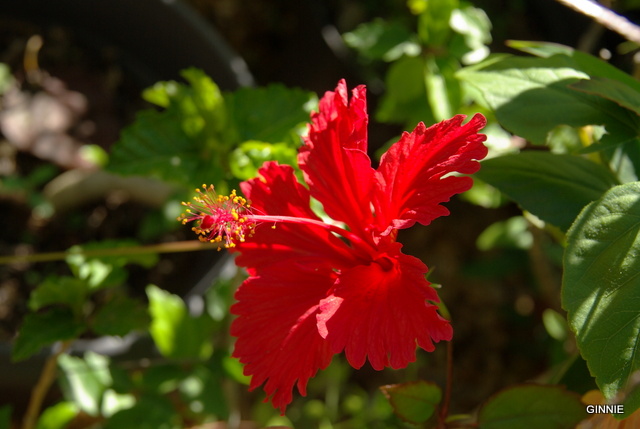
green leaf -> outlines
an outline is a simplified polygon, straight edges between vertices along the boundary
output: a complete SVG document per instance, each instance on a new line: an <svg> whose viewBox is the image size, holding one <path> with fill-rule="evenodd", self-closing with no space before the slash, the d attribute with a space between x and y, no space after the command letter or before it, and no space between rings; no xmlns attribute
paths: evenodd
<svg viewBox="0 0 640 429"><path fill-rule="evenodd" d="M425 59L424 79L426 90L426 99L436 123L449 118L460 108L460 83L455 76L455 72L459 66L457 62L451 58L443 59L438 59L431 56ZM410 124L411 127L416 124Z"/></svg>
<svg viewBox="0 0 640 429"><path fill-rule="evenodd" d="M614 102L622 107L631 110L640 116L640 92L626 84L618 80L604 77L593 77L595 78L581 80L571 85L571 88L590 94L596 95L607 99Z"/></svg>
<svg viewBox="0 0 640 429"><path fill-rule="evenodd" d="M603 143L616 144L629 140L638 134L640 119L629 115L627 110L604 98L574 90L569 86L589 76L574 59L560 54L549 58L537 58L505 57L489 60L479 65L464 69L458 73L459 77L480 90L489 106L495 111L497 119L505 128L535 144L544 144L548 133L559 125L569 125L575 127L590 125L604 125L608 132L603 138Z"/></svg>
<svg viewBox="0 0 640 429"><path fill-rule="evenodd" d="M450 20L452 12L459 6L459 0L428 0L422 9L419 16L418 33L423 44L433 47L437 47L446 45L452 33L450 25ZM415 11L419 8L412 7Z"/></svg>
<svg viewBox="0 0 640 429"><path fill-rule="evenodd" d="M556 43L532 41L511 40L506 42L506 45L512 48L540 57L547 58L557 54L571 56L574 51L574 49L570 47Z"/></svg>
<svg viewBox="0 0 640 429"><path fill-rule="evenodd" d="M177 411L172 403L168 398L158 396L146 395L141 397L135 405L131 407L117 412L110 417L104 425L104 429L174 429L180 427L185 427L181 423L180 415Z"/></svg>
<svg viewBox="0 0 640 429"><path fill-rule="evenodd" d="M407 26L399 22L390 22L377 18L370 22L361 24L352 31L344 34L343 37L346 44L357 51L361 55L366 58L374 60L383 60L388 62L395 61L405 54L412 56L417 56L420 52L420 46L413 39L412 33L408 30Z"/></svg>
<svg viewBox="0 0 640 429"><path fill-rule="evenodd" d="M478 413L478 429L534 429L545 428L561 429L565 428L572 429L575 425L586 417L585 405L580 401L580 396L559 386L547 386L530 384L512 387L502 390L488 400Z"/></svg>
<svg viewBox="0 0 640 429"><path fill-rule="evenodd" d="M222 191L228 187L227 181L232 179L229 168L229 153L242 141L255 140L273 143L285 143L294 148L300 144L300 135L309 117L309 112L316 103L314 94L296 89L289 89L281 85L274 85L264 88L244 88L222 96L216 84L200 70L189 69L182 72L189 85L172 82L161 82L144 92L145 98L166 109L162 112L148 111L140 113L134 123L123 131L120 141L114 146L108 168L113 172L130 175L150 175L191 188L196 184L212 184Z"/></svg>
<svg viewBox="0 0 640 429"><path fill-rule="evenodd" d="M153 87L144 91L143 96L146 100L172 111L179 112L180 120L183 130L188 136L195 137L203 131L211 137L222 132L227 124L226 111L222 95L218 87L208 75L198 68L188 68L179 73L187 80L188 86L174 81L156 83Z"/></svg>
<svg viewBox="0 0 640 429"><path fill-rule="evenodd" d="M44 410L37 423L36 429L65 429L70 422L75 418L78 413L78 408L73 402L60 402Z"/></svg>
<svg viewBox="0 0 640 429"><path fill-rule="evenodd" d="M488 159L482 163L482 168L475 176L500 190L523 208L545 221L567 230L582 208L599 197L618 182L605 167L578 156L535 151L529 151L517 154Z"/></svg>
<svg viewBox="0 0 640 429"><path fill-rule="evenodd" d="M29 313L25 318L13 348L12 359L15 361L23 360L39 352L41 348L52 344L58 341L68 340L76 338L86 329L85 325L76 319L72 311L67 308L53 308L43 313Z"/></svg>
<svg viewBox="0 0 640 429"><path fill-rule="evenodd" d="M229 113L229 119L237 134L237 142L252 140L273 143L288 143L293 148L297 148L300 143L299 131L303 131L309 119L309 112L316 106L317 102L315 94L297 89L291 89L279 84L273 84L263 88L242 88L233 93L226 93L224 99Z"/></svg>
<svg viewBox="0 0 640 429"><path fill-rule="evenodd" d="M76 315L80 315L89 287L85 281L80 279L67 276L62 277L52 276L48 276L31 294L29 300L29 307L32 311L36 311L46 306L53 304L61 304L68 305Z"/></svg>
<svg viewBox="0 0 640 429"><path fill-rule="evenodd" d="M392 406L396 415L408 422L416 424L425 422L433 416L442 398L442 393L440 388L434 383L420 380L415 382L384 386L380 387Z"/></svg>
<svg viewBox="0 0 640 429"><path fill-rule="evenodd" d="M627 387L634 372L640 369L640 309L637 304L637 298L640 291L640 214L640 181L614 187L584 209L568 233L568 244L565 251L562 296L563 307L567 310L569 325L575 333L580 350L605 397L610 400ZM624 412L633 412L632 408Z"/></svg>
<svg viewBox="0 0 640 429"><path fill-rule="evenodd" d="M485 251L495 248L520 249L525 250L530 249L533 242L533 237L529 229L529 222L522 216L514 216L505 221L495 222L485 229L478 237L476 242L478 249Z"/></svg>
<svg viewBox="0 0 640 429"><path fill-rule="evenodd" d="M556 55L562 55L569 58L573 63L575 68L584 72L593 77L601 77L613 79L631 87L636 91L640 91L640 83L633 77L619 69L609 63L591 55L567 46L549 42L515 41L511 41L506 44L513 48L539 56L547 58Z"/></svg>
<svg viewBox="0 0 640 429"><path fill-rule="evenodd" d="M120 295L118 295L97 310L92 322L92 328L95 333L102 335L108 335L123 336L134 330L142 331L147 329L150 319L147 309L140 301Z"/></svg>
<svg viewBox="0 0 640 429"><path fill-rule="evenodd" d="M118 393L113 389L107 389L104 391L101 410L101 415L108 418L119 411L133 407L136 402L136 397L132 394L122 394Z"/></svg>
<svg viewBox="0 0 640 429"><path fill-rule="evenodd" d="M87 282L91 289L95 289L120 285L126 281L127 271L123 268L128 264L136 264L148 268L157 264L158 255L153 253L142 253L134 254L118 253L119 248L124 249L140 245L135 240L106 240L100 242L88 243L81 246L73 246L70 250L66 260L75 276ZM111 254L108 256L86 256L83 251L102 250Z"/></svg>
<svg viewBox="0 0 640 429"><path fill-rule="evenodd" d="M248 141L243 143L236 149L232 153L230 159L230 165L233 175L240 180L246 180L257 176L257 170L267 161L277 161L281 164L287 164L297 168L297 150L290 145L283 143L269 143L257 141Z"/></svg>
<svg viewBox="0 0 640 429"><path fill-rule="evenodd" d="M83 411L93 416L97 416L101 409L103 395L106 389L110 386L112 381L109 369L109 358L93 352L86 352L83 358L76 357L65 354L60 355L58 362L64 374L62 385L63 390L67 399L75 404Z"/></svg>
<svg viewBox="0 0 640 429"><path fill-rule="evenodd" d="M413 127L420 121L427 123L435 123L434 116L429 107L426 96L425 75L425 60L420 57L405 57L391 64L385 78L386 86L386 91L380 102L380 106L376 113L376 119L381 122L408 124Z"/></svg>
<svg viewBox="0 0 640 429"><path fill-rule="evenodd" d="M250 385L251 377L244 374L244 365L237 359L233 357L229 356L222 357L222 365L226 373L234 380L241 384Z"/></svg>
<svg viewBox="0 0 640 429"><path fill-rule="evenodd" d="M163 112L149 111L141 111L133 124L123 130L120 139L113 147L107 168L109 171L125 175L142 175L151 176L187 187L193 187L193 183L218 183L224 176L221 169L220 161L215 158L213 152L204 148L200 141L185 134L181 125L182 117L180 113L174 110Z"/></svg>
<svg viewBox="0 0 640 429"><path fill-rule="evenodd" d="M0 62L0 95L4 94L14 83L15 80L11 71L10 67L6 64Z"/></svg>
<svg viewBox="0 0 640 429"><path fill-rule="evenodd" d="M491 41L491 21L482 9L469 6L467 7L453 10L452 13L450 23L452 29L464 37L457 37L452 40L450 47L451 53L457 58L461 60L463 64L474 64L486 58L490 51L488 45Z"/></svg>
<svg viewBox="0 0 640 429"><path fill-rule="evenodd" d="M165 357L176 358L206 359L211 356L213 349L211 338L214 326L214 322L208 314L204 313L198 317L190 316L185 304L181 298L150 284L146 289L149 300L149 310L152 318L150 332L159 350Z"/></svg>
<svg viewBox="0 0 640 429"><path fill-rule="evenodd" d="M143 97L167 109L162 112L151 110L140 112L135 122L123 131L120 139L113 148L108 167L110 171L127 175L149 175L190 188L196 183L212 183L217 185L226 178L226 158L234 140L233 134L234 130L228 123L227 113L221 93L213 81L200 70L192 68L181 72L182 76L188 81L188 85L172 82L161 82L144 92Z"/></svg>

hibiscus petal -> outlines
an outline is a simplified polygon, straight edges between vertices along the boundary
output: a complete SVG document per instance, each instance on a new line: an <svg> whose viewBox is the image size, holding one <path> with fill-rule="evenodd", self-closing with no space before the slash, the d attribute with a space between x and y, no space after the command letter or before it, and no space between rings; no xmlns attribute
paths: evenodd
<svg viewBox="0 0 640 429"><path fill-rule="evenodd" d="M244 373L252 376L250 389L254 389L264 383L264 390L271 399L273 405L283 413L286 407L292 400L292 389L295 384L302 395L306 395L306 386L309 379L315 375L318 370L326 368L329 364L333 355L326 342L318 333L316 325L316 316L318 304L332 284L332 276L325 272L317 272L306 270L298 271L296 265L286 261L282 261L260 271L260 276L251 277L242 284L236 293L237 303L232 306L231 311L238 316L232 323L231 334L237 337L233 355L245 364Z"/></svg>
<svg viewBox="0 0 640 429"><path fill-rule="evenodd" d="M345 81L341 80L334 92L327 92L319 102L319 112L312 114L312 121L304 145L300 148L298 160L306 182L311 190L311 195L322 203L327 214L335 220L344 222L356 233L363 232L372 221L373 217L370 204L374 173L367 152L367 130L368 116L366 110L366 98L364 85L353 89L351 101L349 100Z"/></svg>
<svg viewBox="0 0 640 429"><path fill-rule="evenodd" d="M344 350L349 363L356 368L360 368L367 358L376 371L389 366L396 369L404 367L415 359L416 344L427 351L434 350L433 342L452 339L451 325L437 313L437 307L427 301L438 301L437 294L424 277L427 268L420 260L400 253L401 244L392 242L371 265L361 265L340 273L331 294L321 301L317 318L319 334L330 343L332 352L338 353Z"/></svg>
<svg viewBox="0 0 640 429"><path fill-rule="evenodd" d="M486 157L487 149L482 142L486 140L486 136L477 132L486 125L486 119L478 113L466 124L461 126L465 116L460 115L427 128L421 122L412 133L405 132L399 141L392 146L383 156L376 174L377 179L374 204L378 228L382 234L388 234L394 229L408 228L417 222L426 225L439 216L448 215L449 211L439 203L448 201L453 195L468 190L472 185L472 179L468 177L451 176L450 173L473 174L481 167L477 161Z"/></svg>
<svg viewBox="0 0 640 429"><path fill-rule="evenodd" d="M237 303L230 309L237 317L232 323L231 334L237 337L233 355L245 364L245 374L252 375L250 388L254 389L264 383L264 390L274 405L283 412L292 399L292 389L296 384L301 394L305 395L307 382L320 369L326 368L333 354L324 339L317 333L316 318L318 305L332 287L339 269L359 263L350 248L340 239L324 229L300 224L278 223L274 230L268 224L258 225L253 236L233 249L241 254L235 259L238 265L247 267L250 277L241 285L236 294ZM271 162L264 165L259 171L261 177L241 183L241 188L247 197L253 199L253 208L257 213L313 219L318 219L309 207L309 191L298 183L291 167Z"/></svg>
<svg viewBox="0 0 640 429"><path fill-rule="evenodd" d="M254 232L254 236L243 243L238 243L237 250L241 252L236 261L238 265L249 267L250 274L269 264L289 258L301 264L313 267L325 266L338 269L342 266L359 263L350 247L337 237L324 229L308 225L284 223L258 225ZM252 203L252 209L258 214L289 216L305 219L321 220L311 211L309 191L297 181L292 167L274 162L267 162L258 171L260 176L240 184L242 191Z"/></svg>

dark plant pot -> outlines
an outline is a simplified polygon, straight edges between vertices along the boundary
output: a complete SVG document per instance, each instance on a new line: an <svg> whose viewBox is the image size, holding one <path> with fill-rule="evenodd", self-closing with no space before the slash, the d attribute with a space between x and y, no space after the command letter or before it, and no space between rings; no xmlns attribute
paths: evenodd
<svg viewBox="0 0 640 429"><path fill-rule="evenodd" d="M210 75L222 89L229 90L253 84L253 79L244 61L230 49L215 29L187 5L177 0L58 0L54 1L40 0L0 0L0 16L16 18L41 25L59 25L70 29L81 36L84 41L97 47L115 46L124 53L126 66L135 74L142 86L148 86L160 80L177 78L180 70L191 66L200 68Z"/></svg>

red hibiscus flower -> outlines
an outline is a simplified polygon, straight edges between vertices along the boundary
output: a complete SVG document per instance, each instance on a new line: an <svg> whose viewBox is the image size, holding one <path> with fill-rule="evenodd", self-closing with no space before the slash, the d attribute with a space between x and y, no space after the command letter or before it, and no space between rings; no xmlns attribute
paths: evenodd
<svg viewBox="0 0 640 429"><path fill-rule="evenodd" d="M340 80L335 92L327 92L321 100L298 158L308 188L298 182L290 166L267 162L259 171L259 177L242 183L240 187L252 204L236 194L217 196L211 187L203 189L182 218L183 222L196 221L195 231L208 241L224 241L225 246L239 252L236 262L247 269L249 276L236 293L237 302L230 310L237 316L230 330L237 339L234 354L245 366L245 373L252 376L251 390L261 385L273 403L283 413L292 399L293 385L305 396L308 379L329 365L333 355L344 351L348 362L355 368L361 368L367 360L374 369L403 367L416 359L416 345L427 351L434 350L434 342L452 339L452 327L437 311L438 295L425 278L428 268L418 259L401 252L402 245L395 241L398 229L408 228L417 222L426 225L436 218L450 213L440 204L471 187L473 179L451 173L471 174L479 169L478 161L486 156L485 136L477 133L487 122L479 113L463 126L464 115L459 115L428 128L421 122L411 133L406 132L383 156L377 169L373 169L367 153L367 112L364 86L357 87L349 101L345 82ZM325 212L334 222L323 221L311 208L311 196L322 203Z"/></svg>

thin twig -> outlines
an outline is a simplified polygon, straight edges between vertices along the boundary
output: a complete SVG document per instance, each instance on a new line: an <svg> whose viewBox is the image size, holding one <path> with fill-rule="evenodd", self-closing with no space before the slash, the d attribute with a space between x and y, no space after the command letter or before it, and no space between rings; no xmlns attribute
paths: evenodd
<svg viewBox="0 0 640 429"><path fill-rule="evenodd" d="M591 0L555 0L585 15L590 17L600 24L609 29L616 32L628 40L636 43L640 45L640 27L624 17L617 14L611 10Z"/></svg>
<svg viewBox="0 0 640 429"><path fill-rule="evenodd" d="M221 247L219 243L212 243L191 240L187 241L175 242L143 246L119 247L99 249L84 249L80 251L65 251L46 253L0 256L0 265L12 263L24 263L47 262L67 259L66 258L71 255L80 254L86 257L97 257L123 255L145 254L154 253L175 253L202 250L209 250Z"/></svg>
<svg viewBox="0 0 640 429"><path fill-rule="evenodd" d="M35 427L44 399L55 379L56 375L56 370L58 357L68 349L72 341L63 341L56 352L49 356L45 363L37 383L33 388L27 410L23 422L22 429L32 429Z"/></svg>

